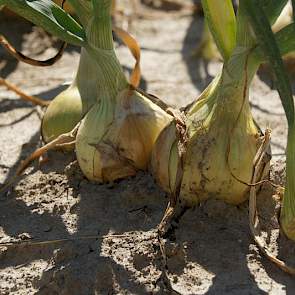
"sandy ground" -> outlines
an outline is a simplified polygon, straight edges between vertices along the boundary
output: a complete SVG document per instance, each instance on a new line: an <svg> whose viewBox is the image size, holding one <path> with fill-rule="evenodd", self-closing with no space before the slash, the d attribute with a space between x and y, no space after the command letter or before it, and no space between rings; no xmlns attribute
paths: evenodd
<svg viewBox="0 0 295 295"><path fill-rule="evenodd" d="M76 163L74 153L49 152L49 162L39 166L36 162L16 184L14 188L0 196L0 242L68 239L68 241L13 247L0 247L0 294L171 294L165 287L162 272L162 261L155 232L167 204L167 197L154 183L151 176L143 172L134 177L113 184L99 185L88 182L82 175ZM175 224L173 232L168 235L165 243L169 278L174 289L181 294L295 294L295 280L278 269L261 255L251 237L248 222L248 203L237 207L211 200L196 208L187 210ZM187 11L166 11L145 9L145 14L153 13L153 17L135 19L129 29L137 38L142 48L142 88L161 97L172 106L183 106L195 99L221 67L219 62L205 63L194 55L199 42L203 24L202 17L194 17ZM40 144L40 118L38 108L18 99L16 95L1 88L0 97L0 184L12 176L21 160ZM50 69L38 69L18 63L0 49L0 76L8 79L27 92L50 100L63 88L62 84L71 80L78 62L79 50L73 47L68 47L62 59ZM284 168L286 125L278 94L269 87L269 78L263 74L255 78L251 91L251 102L255 118L262 128L270 127L273 133L272 146L273 155L272 179L278 183L284 183ZM58 43L42 31L24 21L4 18L3 13L0 17L0 32L9 37L10 41L25 53L40 60L53 55ZM270 187L265 186L259 196L259 209L263 232L267 242L272 251L295 266L295 245L280 234L276 215L277 207ZM127 71L134 63L126 47L117 45L117 52Z"/></svg>

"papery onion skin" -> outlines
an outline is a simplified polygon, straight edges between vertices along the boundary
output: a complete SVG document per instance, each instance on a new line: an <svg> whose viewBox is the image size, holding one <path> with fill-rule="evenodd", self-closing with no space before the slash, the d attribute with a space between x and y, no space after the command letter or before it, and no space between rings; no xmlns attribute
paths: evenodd
<svg viewBox="0 0 295 295"><path fill-rule="evenodd" d="M171 121L171 117L165 112L143 95L135 90L130 89L126 89L119 93L116 105L110 101L104 100L94 106L84 118L78 131L76 142L76 152L78 161L81 169L86 177L90 180L101 182L112 181L130 176L135 175L138 170L143 170L147 169L150 158L152 148L161 130Z"/></svg>
<svg viewBox="0 0 295 295"><path fill-rule="evenodd" d="M176 178L176 174L177 164L179 159L177 149L176 131L175 122L171 122L160 134L154 146L152 151L151 162L151 171L157 182L163 190L169 193L173 193Z"/></svg>

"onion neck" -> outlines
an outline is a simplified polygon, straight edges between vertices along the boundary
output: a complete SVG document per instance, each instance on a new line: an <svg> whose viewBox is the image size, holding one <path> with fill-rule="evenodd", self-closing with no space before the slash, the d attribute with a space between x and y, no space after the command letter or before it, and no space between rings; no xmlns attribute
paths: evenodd
<svg viewBox="0 0 295 295"><path fill-rule="evenodd" d="M254 51L255 41L248 19L245 14L245 8L243 3L240 3L237 18L237 33L236 46L228 60L224 63L219 84L219 93L217 93L217 110L221 110L223 113L222 115L235 120L241 111L247 115L251 114L249 102L249 89L252 80L259 67L259 63L255 58Z"/></svg>
<svg viewBox="0 0 295 295"><path fill-rule="evenodd" d="M240 113L245 115L246 117L250 115L249 92L249 87L259 65L252 56L251 52L248 48L242 47L236 47L230 59L224 64L218 86L214 94L216 97L216 112L221 112L221 115L229 121L236 120Z"/></svg>
<svg viewBox="0 0 295 295"><path fill-rule="evenodd" d="M78 69L73 85L77 87L79 91L81 97L82 103L82 110L83 116L96 101L97 92L96 89L98 83L97 66L87 51L82 47L81 51L79 64Z"/></svg>
<svg viewBox="0 0 295 295"><path fill-rule="evenodd" d="M114 50L112 31L111 14L111 0L92 0L93 8L91 19L89 21L86 31L87 42L86 51L92 59L93 64L96 68L97 83L95 84L96 94L97 92L96 100L109 99L115 102L119 92L128 87L128 83L125 76L122 68Z"/></svg>
<svg viewBox="0 0 295 295"><path fill-rule="evenodd" d="M108 50L113 50L114 46L113 45L112 26L111 13L111 0L93 0L93 8L92 15L87 28L86 31L87 40L90 46L97 48Z"/></svg>
<svg viewBox="0 0 295 295"><path fill-rule="evenodd" d="M242 126L248 126L247 121L252 120L252 118L249 101L249 86L258 68L259 64L252 55L252 51L249 48L240 46L240 47L235 48L229 60L225 62L222 71L211 83L195 103L190 108L187 113L189 122L202 121L203 126L208 127L215 123L220 127L222 126L227 129L232 129L236 124L238 119ZM191 127L193 133L196 127ZM220 124L221 119L224 123Z"/></svg>
<svg viewBox="0 0 295 295"><path fill-rule="evenodd" d="M243 117L247 120L252 119L249 101L249 88L252 80L259 66L259 62L255 57L254 53L255 43L255 39L247 17L245 13L245 8L242 1L240 2L237 18L237 23L236 46L232 52L230 58L224 62L222 71L217 85L216 83L213 91L211 91L209 99L210 104L209 108L211 109L210 115L216 119L218 125L221 119L226 122L228 126L232 126L239 118L239 121Z"/></svg>

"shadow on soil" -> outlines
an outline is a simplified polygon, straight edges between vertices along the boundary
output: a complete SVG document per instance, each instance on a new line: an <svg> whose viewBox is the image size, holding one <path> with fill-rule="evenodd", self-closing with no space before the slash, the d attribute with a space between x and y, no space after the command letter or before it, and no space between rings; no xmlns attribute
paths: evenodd
<svg viewBox="0 0 295 295"><path fill-rule="evenodd" d="M0 102L0 114L8 112L18 108L28 108L29 110L27 113L17 118L11 122L0 125L0 128L7 127L18 123L27 118L36 112L36 108L32 104L21 99L2 99ZM9 170L5 178L4 183L10 179L14 176L17 169L23 160L35 150L40 142L41 136L39 131L31 136L28 142L23 145L18 158L13 166ZM45 100L50 100L66 88L66 86L59 86L50 90L37 94L37 96ZM4 193L0 192L0 197Z"/></svg>
<svg viewBox="0 0 295 295"><path fill-rule="evenodd" d="M9 190L0 196L0 224L6 234L12 238L46 240L61 238L73 238L88 235L94 235L98 237L89 241L66 242L61 244L53 244L13 247L1 253L1 259L0 268L11 266L16 267L21 267L39 259L50 260L54 263L49 265L39 281L34 283L40 294L59 294L64 291L68 294L109 294L114 288L114 277L121 288L140 294L146 294L145 286L138 283L135 276L121 265L101 254L102 236L110 232L121 233L133 230L146 231L155 227L160 220L165 204L165 199L148 176L141 173L137 177L110 185L95 185L88 182L78 172L78 176L72 175L67 179L64 173L64 168L75 159L74 152L66 155L60 152L50 152L49 162L40 167L34 162L33 169L16 183L14 190ZM67 209L62 205L58 206L58 198L65 199L69 196L69 190L72 198L79 200L76 205L70 209L73 214L77 214L76 232L72 235L67 229L63 215ZM14 174L21 161L37 147L40 136L37 132L22 149L19 157L14 166L9 169L6 179L10 179ZM61 89L57 88L38 95L45 98L54 96ZM40 169L44 174L37 179L30 180ZM6 107L5 112L15 108L14 102L10 101L11 105ZM54 207L52 212L47 211L49 203ZM79 171L78 165L74 170ZM44 204L47 209L42 208ZM8 100L4 103L9 104Z"/></svg>
<svg viewBox="0 0 295 295"><path fill-rule="evenodd" d="M220 201L210 200L197 208L188 210L181 219L176 230L174 239L181 245L177 255L168 258L168 270L182 276L183 270L179 265L188 265L191 261L195 265L199 265L214 276L212 283L206 294L269 294L262 290L255 280L255 272L249 270L248 264L255 259L261 262L268 275L274 280L285 286L286 295L294 293L295 282L291 277L280 270L269 261L258 254L251 235L248 222L248 204L246 203L238 207L226 204ZM265 190L258 197L262 196L257 207L262 208L266 202L270 203L262 213L263 222L267 224L268 234L273 230L273 225L271 219L275 210L276 202L270 202L270 196ZM294 254L295 248L293 243L285 239L279 239L279 257L295 265ZM195 284L201 284L205 277L195 279ZM193 272L192 267L189 271ZM267 220L263 220L266 216Z"/></svg>
<svg viewBox="0 0 295 295"><path fill-rule="evenodd" d="M158 268L160 256L153 240L148 241L136 240L136 235L124 238L124 234L132 231L145 232L155 229L161 219L166 203L163 193L153 183L151 177L141 172L135 177L112 184L101 185L89 183L80 173L76 163L66 170L67 177L63 176L65 166L73 160L74 155L51 152L49 163L40 167L43 173L38 180L22 182L5 200L1 200L1 215L0 223L7 235L15 237L27 232L34 239L49 240L63 238L78 238L82 236L93 235L97 238L45 245L10 248L1 255L1 267L21 267L39 259L50 261L40 280L34 282L39 294L111 294L120 290L128 293L143 294L150 294L145 284L138 281L138 276L147 275L144 267L152 264ZM191 262L202 267L214 276L212 283L206 294L268 294L259 288L247 265L254 259L260 260L269 276L286 287L286 294L292 294L295 287L295 282L265 259L260 257L254 249L249 231L247 204L237 207L212 200L195 209L188 210L179 221L173 237L167 240L166 247L171 243L178 243L180 251L168 256L167 262L169 273L182 276L187 265ZM294 246L281 237L279 255L288 261L294 258ZM68 211L77 216L75 233L69 233L63 215ZM143 257L143 268L136 268L140 273L128 268L126 258L131 264L136 264L135 257L139 255ZM77 200L76 205L68 209L65 204L58 206L58 198L73 198ZM42 212L42 203L55 205L53 212ZM114 234L123 234L122 238L106 240L103 235ZM154 281L155 294L163 294L164 290ZM29 205L19 198L24 195L32 201ZM149 248L147 253L139 251L145 247ZM260 207L267 200L262 200ZM119 255L126 251L131 253ZM197 280L194 284L202 284ZM151 257L152 251L156 254Z"/></svg>
<svg viewBox="0 0 295 295"><path fill-rule="evenodd" d="M166 203L163 193L154 184L151 177L143 173L133 178L111 184L99 185L88 182L82 175L76 163L69 165L75 158L73 153L50 152L50 162L39 167L43 174L33 171L26 181L20 181L15 190L0 200L1 205L0 223L7 235L18 238L25 234L34 239L47 240L63 238L78 238L82 236L95 235L93 239L35 246L13 247L1 254L1 267L21 267L39 259L50 261L40 280L34 282L39 294L111 294L119 290L139 294L150 294L145 283L139 283L135 272L124 265L124 259L133 259L137 255L144 257L144 266L152 264L158 268L160 262L158 252L151 259L150 253L139 253L135 246L142 248L149 242L149 252L157 252L154 241L135 241L133 237L107 240L102 236L114 233L123 234L132 231L145 232L155 229L161 219ZM168 265L169 273L182 276L189 262L199 265L214 276L211 286L205 294L266 294L257 284L247 265L255 258L260 260L269 276L286 287L286 294L292 294L295 287L295 282L265 259L258 256L253 247L249 231L247 203L237 207L212 200L195 209L188 210L180 219L172 239L167 241L166 246L176 242L182 250L168 257ZM295 257L295 246L282 237L279 246L279 256L289 261ZM63 216L68 210L77 217L73 222L76 226L76 231L70 234L66 225L68 221ZM271 203L262 212L263 217L270 219L274 210L275 203ZM77 201L75 205L67 208L66 201L59 205L58 199L73 198ZM43 212L42 204L54 206L52 212L48 212L48 207ZM120 256L115 253L126 250L132 253ZM262 209L267 200L262 198L258 207ZM160 288L152 294L163 294L164 290ZM31 141L36 142L37 138L33 136ZM24 196L30 202L23 202ZM38 177L31 181L29 177ZM155 280L154 287L159 287ZM64 169L67 165L66 176Z"/></svg>
<svg viewBox="0 0 295 295"><path fill-rule="evenodd" d="M119 289L138 294L147 294L144 284L136 283L136 276L121 264L106 256L106 252L102 253L103 236L110 233L123 234L130 231L147 231L156 227L161 217L165 204L165 199L162 194L155 186L150 177L142 173L135 177L114 184L102 185L91 184L80 175L78 167L74 167L72 172L68 172L68 178L58 173L63 173L63 167L73 160L73 154L65 156L56 152L51 154L49 165L41 167L42 172L48 173L36 182L29 183L27 187L22 187L22 182L6 199L1 201L1 224L6 234L12 237L17 237L21 234L28 233L32 238L46 240L62 238L72 238L89 235L98 236L94 239L36 246L29 246L10 248L1 255L1 268L9 266L18 267L39 259L52 259L52 264L47 267L40 280L35 282L35 287L39 289L38 294L104 294L111 294L117 287L114 282L119 285ZM57 199L70 197L78 200L75 206L70 209L72 214L77 214L76 232L71 235L68 231L62 216L68 209L58 205ZM40 210L40 198L47 194L46 204L54 202L57 206L53 213L45 212L33 212ZM33 194L31 206L25 203L18 197L27 194ZM125 244L117 245L125 247L135 242L129 239ZM116 247L112 246L114 242L110 241L109 251L116 251Z"/></svg>

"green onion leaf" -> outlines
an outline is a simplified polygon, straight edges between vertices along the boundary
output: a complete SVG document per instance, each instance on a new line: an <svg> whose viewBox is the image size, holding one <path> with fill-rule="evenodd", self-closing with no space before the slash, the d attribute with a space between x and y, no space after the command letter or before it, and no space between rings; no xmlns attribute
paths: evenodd
<svg viewBox="0 0 295 295"><path fill-rule="evenodd" d="M257 4L263 9L271 25L274 24L277 19L281 13L281 12L285 6L287 4L288 0L260 0L255 2Z"/></svg>
<svg viewBox="0 0 295 295"><path fill-rule="evenodd" d="M58 37L64 41L72 44L82 46L84 45L85 33L82 27L67 13L63 9L57 5L53 1L47 0L3 0L0 4L5 4L9 9L30 21L33 23L42 27L48 32Z"/></svg>
<svg viewBox="0 0 295 295"><path fill-rule="evenodd" d="M279 47L281 55L283 56L293 51L295 51L295 37L294 39L295 33L295 24L291 23L276 33L275 32L275 37L277 44ZM257 57L260 63L262 63L267 62L266 57L263 53L263 52L259 45L255 50L255 54Z"/></svg>
<svg viewBox="0 0 295 295"><path fill-rule="evenodd" d="M210 30L212 34L217 46L225 61L229 58L236 44L236 19L233 7L231 0L224 0L220 1L212 0L202 0L202 4L205 16Z"/></svg>
<svg viewBox="0 0 295 295"><path fill-rule="evenodd" d="M248 16L260 46L263 52L274 72L276 79L276 85L285 111L289 126L292 126L294 123L294 104L291 85L283 63L280 50L278 46L274 35L267 17L263 9L260 4L256 1L252 0L244 0Z"/></svg>

